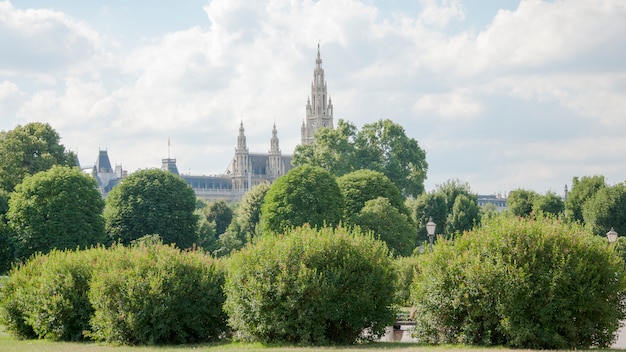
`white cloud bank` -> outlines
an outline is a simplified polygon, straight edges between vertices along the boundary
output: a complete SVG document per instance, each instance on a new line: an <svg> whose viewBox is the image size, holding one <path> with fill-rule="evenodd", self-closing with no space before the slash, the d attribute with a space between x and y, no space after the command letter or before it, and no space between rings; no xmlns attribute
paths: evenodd
<svg viewBox="0 0 626 352"><path fill-rule="evenodd" d="M614 182L626 180L626 167L620 158L626 151L626 140L620 135L626 126L626 49L622 44L626 34L626 3L620 0L557 0L553 1L521 0L514 10L499 10L485 28L462 27L469 20L466 2L423 0L418 11L387 7L388 3L350 0L292 1L239 1L215 0L196 10L206 12L206 22L177 32L167 32L125 52L84 19L49 9L25 9L6 1L0 3L0 47L9 49L0 58L0 129L6 130L29 121L48 121L60 133L66 146L77 150L84 165L94 161L98 148L108 148L113 163L121 163L129 170L160 166L160 158L167 156L167 138L172 137L172 152L182 172L211 173L224 171L233 154L239 121L243 120L251 150L261 152L268 149L272 123L276 122L283 152L290 153L297 143L319 42L336 116L360 126L387 117L403 125L426 151L430 167L427 189L454 177L469 182L478 192L489 193L523 187L540 191L559 190L575 176L602 174ZM133 36L132 23L121 24ZM117 10L108 5L107 14Z"/></svg>

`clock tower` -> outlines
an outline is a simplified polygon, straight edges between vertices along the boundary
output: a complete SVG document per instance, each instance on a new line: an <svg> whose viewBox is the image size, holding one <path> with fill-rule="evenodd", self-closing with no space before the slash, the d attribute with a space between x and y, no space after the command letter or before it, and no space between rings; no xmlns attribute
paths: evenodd
<svg viewBox="0 0 626 352"><path fill-rule="evenodd" d="M315 140L314 135L317 130L322 127L333 128L333 109L332 100L327 92L327 87L322 66L322 61L320 55L320 49L318 44L316 63L313 75L313 81L311 85L311 96L307 99L306 112L306 117L302 124L301 131L301 144L312 144Z"/></svg>

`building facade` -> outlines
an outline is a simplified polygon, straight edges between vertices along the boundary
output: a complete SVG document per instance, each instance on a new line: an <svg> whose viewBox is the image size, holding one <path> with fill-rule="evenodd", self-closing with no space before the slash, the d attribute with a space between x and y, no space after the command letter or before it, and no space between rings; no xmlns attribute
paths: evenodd
<svg viewBox="0 0 626 352"><path fill-rule="evenodd" d="M328 93L322 61L318 43L318 48L317 55L311 88L311 96L307 99L306 110L306 117L303 121L301 129L301 145L312 144L315 140L314 135L317 130L323 127L334 128L333 115L333 107L332 100Z"/></svg>
<svg viewBox="0 0 626 352"><path fill-rule="evenodd" d="M179 173L175 158L168 157L162 159L161 169L177 174L191 186L197 197L207 201L224 200L228 202L236 202L248 191L256 185L266 182L272 182L293 168L291 154L283 155L279 145L279 139L275 123L271 131L270 146L267 153L254 153L249 151L246 140L244 125L241 121L234 155L224 174L218 175L187 175ZM301 126L301 144L310 144L315 141L314 136L315 132L321 128L334 128L332 100L328 94L319 45L317 53L311 86L311 94L306 103L306 114ZM89 172L97 179L101 192L105 196L126 174L119 165L113 170L106 150L101 150L93 168L89 168L84 171Z"/></svg>

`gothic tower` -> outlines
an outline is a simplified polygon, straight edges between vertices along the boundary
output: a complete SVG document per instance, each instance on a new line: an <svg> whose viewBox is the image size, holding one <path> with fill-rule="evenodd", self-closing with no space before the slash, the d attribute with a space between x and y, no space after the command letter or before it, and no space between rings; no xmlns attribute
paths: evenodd
<svg viewBox="0 0 626 352"><path fill-rule="evenodd" d="M276 126L274 123L272 131L272 135L270 143L270 149L268 152L268 163L266 167L267 171L267 175L269 179L274 179L280 176L284 173L284 168L283 161L281 155L281 151L279 147L279 140L277 134Z"/></svg>
<svg viewBox="0 0 626 352"><path fill-rule="evenodd" d="M249 172L249 152L246 143L246 137L244 131L243 122L240 122L239 133L237 141L237 146L235 150L233 180L233 187L235 191L241 191L245 192L249 189L248 184L248 180L251 175Z"/></svg>
<svg viewBox="0 0 626 352"><path fill-rule="evenodd" d="M307 99L306 112L306 117L302 124L301 131L301 144L311 144L315 141L314 134L319 128L324 127L333 128L333 107L331 99L327 92L327 87L322 66L322 61L320 55L319 43L315 67L313 75L313 81L311 85L311 96Z"/></svg>

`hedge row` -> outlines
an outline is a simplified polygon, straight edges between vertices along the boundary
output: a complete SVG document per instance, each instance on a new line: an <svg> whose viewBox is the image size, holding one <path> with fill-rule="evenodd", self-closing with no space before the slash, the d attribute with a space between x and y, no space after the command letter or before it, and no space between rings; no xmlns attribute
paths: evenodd
<svg viewBox="0 0 626 352"><path fill-rule="evenodd" d="M363 331L368 329L370 338L379 337L393 320L392 304L395 278L390 254L385 244L369 236L343 229L314 230L302 227L285 236L264 238L229 259L228 274L223 263L201 253L181 251L171 246L145 241L130 247L97 248L81 251L53 251L46 255L36 255L25 264L13 269L0 292L0 321L15 335L22 338L40 338L75 341L87 339L111 343L132 345L198 343L229 336L228 318L241 337L267 342L291 342L307 344L352 343L362 338Z"/></svg>
<svg viewBox="0 0 626 352"><path fill-rule="evenodd" d="M281 236L264 236L224 261L217 261L199 252L182 252L175 248L145 241L132 247L97 248L85 251L54 251L47 255L35 256L24 265L13 270L0 291L0 320L18 337L63 340L89 339L122 344L171 344L203 342L230 336L229 325L237 338L254 341L313 345L354 343L360 340L378 338L394 320L393 303L413 303L416 321L415 335L421 342L493 345L540 349L572 349L609 346L614 340L621 321L626 318L626 268L619 252L603 238L586 234L581 227L549 219L521 219L497 217L477 229L459 236L453 241L439 240L433 251L415 258L394 261L384 243L356 230L299 228Z"/></svg>
<svg viewBox="0 0 626 352"><path fill-rule="evenodd" d="M214 260L198 252L181 252L172 246L142 244L132 247L115 246L109 249L99 248L82 251L53 251L46 255L36 255L23 266L13 269L3 286L0 296L0 319L11 333L21 338L41 338L73 341L86 339L121 344L149 344L194 343L218 339L227 331L226 316L221 309L225 299L222 289L224 278L223 268Z"/></svg>

